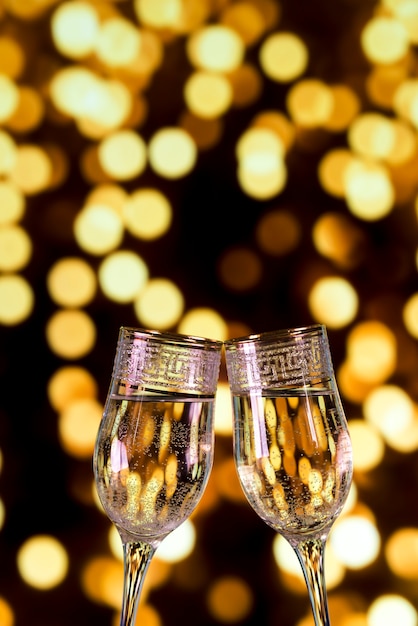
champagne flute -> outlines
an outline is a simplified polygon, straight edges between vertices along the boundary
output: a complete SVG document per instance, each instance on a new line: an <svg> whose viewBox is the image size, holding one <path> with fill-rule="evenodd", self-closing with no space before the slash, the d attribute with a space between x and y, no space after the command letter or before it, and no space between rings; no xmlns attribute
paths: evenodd
<svg viewBox="0 0 418 626"><path fill-rule="evenodd" d="M324 550L330 529L343 508L352 481L352 452L348 428L338 390L325 326L319 324L305 327L264 333L225 341L227 372L233 402L234 420L233 441L235 462L241 485L250 505L265 523L283 536L293 548L300 562L306 583L316 626L330 625L324 570Z"/></svg>
<svg viewBox="0 0 418 626"><path fill-rule="evenodd" d="M123 546L124 568L124 582L120 626L133 626L145 575L156 549L163 539L189 517L196 507L205 489L213 463L214 447L214 400L219 373L222 343L203 338L124 327L120 328L111 381L95 446L93 464L97 491L105 512L119 532Z"/></svg>

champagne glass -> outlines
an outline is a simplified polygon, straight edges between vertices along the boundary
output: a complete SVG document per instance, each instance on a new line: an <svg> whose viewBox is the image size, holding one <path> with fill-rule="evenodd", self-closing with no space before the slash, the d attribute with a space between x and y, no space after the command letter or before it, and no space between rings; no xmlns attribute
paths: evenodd
<svg viewBox="0 0 418 626"><path fill-rule="evenodd" d="M250 505L265 523L283 536L293 548L300 562L306 583L316 626L330 626L324 571L324 553L326 541L332 525L340 513L347 497L352 479L352 452L348 428L338 391L325 326L319 324L306 327L274 331L225 341L227 372L233 401L234 419L233 441L235 462L241 485Z"/></svg>
<svg viewBox="0 0 418 626"><path fill-rule="evenodd" d="M214 447L214 400L219 372L222 343L202 338L124 327L120 328L111 381L95 446L93 462L96 485L100 500L107 515L119 532L123 546L124 568L124 582L120 626L133 626L145 575L156 549L163 539L189 517L196 507L205 489L213 463Z"/></svg>

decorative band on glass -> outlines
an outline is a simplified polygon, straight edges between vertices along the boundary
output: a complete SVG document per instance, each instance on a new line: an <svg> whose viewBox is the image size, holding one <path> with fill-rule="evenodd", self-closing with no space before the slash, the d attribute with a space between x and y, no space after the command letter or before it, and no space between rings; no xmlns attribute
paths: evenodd
<svg viewBox="0 0 418 626"><path fill-rule="evenodd" d="M273 389L275 385L286 386L310 386L328 381L333 375L333 370L326 331L322 325L299 329L265 333L244 338L225 342L227 370L229 383L232 393L241 394L264 389Z"/></svg>
<svg viewBox="0 0 418 626"><path fill-rule="evenodd" d="M206 339L153 331L141 331L122 327L120 331L117 351L114 364L113 379L120 389L124 387L129 390L129 394L140 392L144 389L153 390L163 390L181 393L195 393L211 395L215 394L218 381L222 343Z"/></svg>

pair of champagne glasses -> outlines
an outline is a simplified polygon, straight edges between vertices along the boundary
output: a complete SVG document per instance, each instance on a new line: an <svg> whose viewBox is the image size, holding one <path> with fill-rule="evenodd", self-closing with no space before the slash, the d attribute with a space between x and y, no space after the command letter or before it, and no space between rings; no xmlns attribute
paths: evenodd
<svg viewBox="0 0 418 626"><path fill-rule="evenodd" d="M111 381L95 447L93 463L97 491L105 512L120 534L123 547L124 579L120 626L134 626L143 582L154 553L163 539L191 515L203 494L212 468L214 453L214 406L223 346L233 407L233 454L241 486L252 508L267 525L287 539L299 559L306 583L316 626L330 626L324 571L324 550L329 531L345 504L352 478L352 453L347 424L338 390L325 325L317 325L251 335L223 342L197 337L124 327L120 329Z"/></svg>

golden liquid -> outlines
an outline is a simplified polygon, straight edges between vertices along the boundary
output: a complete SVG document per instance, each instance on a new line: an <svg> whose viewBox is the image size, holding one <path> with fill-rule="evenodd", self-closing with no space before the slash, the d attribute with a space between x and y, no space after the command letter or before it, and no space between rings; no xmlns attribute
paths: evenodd
<svg viewBox="0 0 418 626"><path fill-rule="evenodd" d="M314 395L301 394L261 396L234 397L235 420L234 443L235 458L242 487L252 507L263 520L277 531L289 535L317 532L330 526L340 512L348 494L352 475L351 446L345 418L340 405L331 392L325 391Z"/></svg>
<svg viewBox="0 0 418 626"><path fill-rule="evenodd" d="M94 466L99 497L108 516L114 523L140 540L162 537L169 533L188 517L197 505L207 482L213 461L213 434L212 423L213 399L200 401L174 398L157 399L146 396L111 398L107 404L96 444Z"/></svg>

